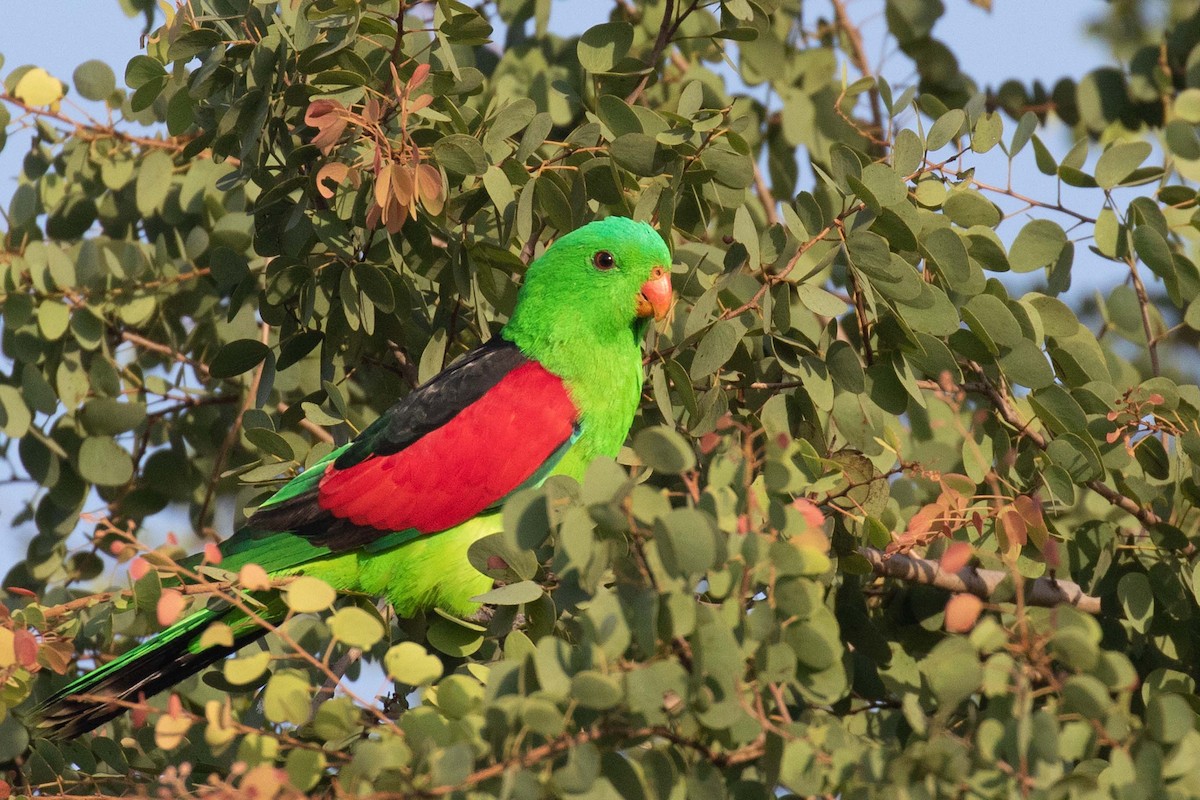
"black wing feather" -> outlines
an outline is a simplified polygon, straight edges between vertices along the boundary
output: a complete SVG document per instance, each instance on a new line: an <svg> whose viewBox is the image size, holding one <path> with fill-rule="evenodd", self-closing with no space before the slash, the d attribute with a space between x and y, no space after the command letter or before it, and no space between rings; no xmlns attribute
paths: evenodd
<svg viewBox="0 0 1200 800"><path fill-rule="evenodd" d="M512 370L529 360L515 344L497 336L470 352L433 378L399 401L358 435L333 463L336 469L347 469L373 456L385 456L400 452L427 434L450 422L455 416L490 390ZM260 509L249 518L247 526L260 531L293 532L311 539L313 543L340 551L353 548L378 537L378 531L335 516L319 506L317 483L310 491Z"/></svg>

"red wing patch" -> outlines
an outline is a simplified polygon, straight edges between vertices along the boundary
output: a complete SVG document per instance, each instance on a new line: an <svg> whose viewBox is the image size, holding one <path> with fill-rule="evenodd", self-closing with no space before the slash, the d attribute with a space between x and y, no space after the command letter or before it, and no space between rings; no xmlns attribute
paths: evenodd
<svg viewBox="0 0 1200 800"><path fill-rule="evenodd" d="M319 507L356 524L390 532L415 528L425 534L445 530L478 514L525 482L572 435L579 414L561 379L530 361L512 370L487 392L444 425L420 438L399 453L368 459L346 470L338 470L331 464L319 485Z"/></svg>

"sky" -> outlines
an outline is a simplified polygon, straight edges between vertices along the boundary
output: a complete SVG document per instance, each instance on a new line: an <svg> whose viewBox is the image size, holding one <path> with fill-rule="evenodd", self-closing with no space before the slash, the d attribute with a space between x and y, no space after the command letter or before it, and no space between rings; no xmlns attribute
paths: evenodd
<svg viewBox="0 0 1200 800"><path fill-rule="evenodd" d="M1110 60L1106 48L1083 34L1086 21L1104 11L1102 2L1059 3L1053 14L1046 13L1046 0L1001 0L990 13L964 0L946 0L947 12L933 32L955 50L964 71L981 83L995 86L1011 76L1027 83L1038 77L1049 86L1062 75L1077 78ZM144 19L126 17L115 0L0 0L0 77L25 64L38 65L69 84L76 65L97 58L112 66L120 84L126 62L139 52ZM861 23L866 49L874 68L881 71L897 91L915 78L907 61L887 39L882 0L847 0L848 16ZM594 0L553 0L550 28L562 35L575 35L608 18L612 5ZM28 527L4 533L16 496L11 490L0 490L0 538L20 545L0 548L0 577L24 550L24 543L33 533ZM1035 198L1054 200L1057 182L1038 173L1033 165L1031 148L1027 148L1015 165L1014 185ZM28 145L28 135L11 135L0 157L0 203L7 204ZM1118 282L1122 278L1108 262L1086 263L1086 248L1077 248L1076 273L1091 276L1080 291ZM997 149L982 157L973 157L979 179L1002 186L1006 180L1007 162ZM87 102L72 91L63 105L64 114L77 115L79 108L103 120L105 112L101 104ZM1069 131L1059 124L1039 133L1059 156L1069 148ZM805 2L805 21L833 16L827 5L819 2ZM1093 192L1067 204L1093 213L1099 210L1100 194ZM180 515L164 515L155 524L187 527L186 519ZM1020 224L1002 226L1001 235L1010 241ZM1006 198L992 197L1005 211L1018 206ZM1005 119L1006 140L1015 124ZM232 512L222 516L231 523ZM52 19L53 34L46 32Z"/></svg>

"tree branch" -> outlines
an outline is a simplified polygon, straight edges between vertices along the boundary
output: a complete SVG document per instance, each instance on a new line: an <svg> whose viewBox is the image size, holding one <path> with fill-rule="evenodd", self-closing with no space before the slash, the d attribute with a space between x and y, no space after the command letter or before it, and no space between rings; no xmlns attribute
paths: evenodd
<svg viewBox="0 0 1200 800"><path fill-rule="evenodd" d="M996 570L982 570L969 566L953 573L944 572L937 562L902 553L886 554L874 548L860 547L857 551L869 561L875 574L881 577L890 577L913 583L928 585L958 593L969 593L989 602L999 586L1011 574ZM1077 583L1043 577L1025 581L1024 600L1027 605L1047 607L1069 604L1089 614L1099 614L1101 610L1101 598L1087 595Z"/></svg>

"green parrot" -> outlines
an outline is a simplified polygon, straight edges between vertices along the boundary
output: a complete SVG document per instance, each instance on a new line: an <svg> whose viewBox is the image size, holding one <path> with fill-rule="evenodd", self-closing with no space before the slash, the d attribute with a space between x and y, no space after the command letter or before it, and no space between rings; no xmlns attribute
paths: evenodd
<svg viewBox="0 0 1200 800"><path fill-rule="evenodd" d="M249 518L245 527L220 545L222 569L233 571L253 562L273 577L308 575L322 579L336 589L387 597L397 614L407 617L435 607L462 616L478 609L475 597L491 589L491 579L472 568L466 555L472 542L501 529L500 509L506 497L555 473L579 477L596 456L615 456L629 433L644 383L641 342L651 318L662 319L671 304L670 252L651 225L611 216L558 238L528 269L513 314L499 334L402 399L356 437L287 483ZM233 606L211 606L195 611L119 657L76 679L34 709L31 726L48 737L75 737L122 713L125 703L156 694L262 636L266 630ZM201 635L218 620L233 629L234 644L200 647ZM260 611L272 623L282 619L287 609L277 598ZM199 566L198 556L184 566Z"/></svg>

